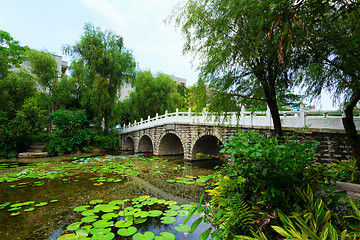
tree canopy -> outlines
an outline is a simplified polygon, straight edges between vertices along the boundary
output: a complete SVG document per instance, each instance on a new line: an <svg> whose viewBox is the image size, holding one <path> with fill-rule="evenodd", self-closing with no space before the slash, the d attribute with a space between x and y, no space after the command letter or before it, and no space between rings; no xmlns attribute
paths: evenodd
<svg viewBox="0 0 360 240"><path fill-rule="evenodd" d="M193 53L201 59L200 68L200 76L214 88L219 93L228 93L241 97L262 99L266 101L272 116L276 134L281 136L282 132L280 119L277 104L278 91L289 88L293 84L291 76L295 73L292 67L292 52L296 49L292 45L294 32L302 32L301 24L297 24L297 19L289 14L289 8L275 8L270 1L216 0L204 0L198 1L188 0L186 4L177 8L171 18L181 30L186 39L184 53ZM301 34L297 35L296 43L301 42Z"/></svg>
<svg viewBox="0 0 360 240"><path fill-rule="evenodd" d="M360 73L359 69L360 61L360 3L357 1L341 1L337 0L321 1L312 1L304 2L298 6L301 18L308 29L308 41L306 49L299 54L298 61L300 67L302 71L299 80L307 90L309 94L316 98L320 97L322 89L332 93L333 100L343 104L345 115L343 119L343 124L351 146L353 154L358 160L358 167L360 167L360 142L357 135L357 131L354 122L353 112L356 105L360 99Z"/></svg>
<svg viewBox="0 0 360 240"><path fill-rule="evenodd" d="M14 40L8 32L1 30L0 31L0 78L6 77L8 74L9 69L13 67L19 67L21 63L25 60L25 53L28 49L28 47L26 46L20 46L20 45L19 41Z"/></svg>
<svg viewBox="0 0 360 240"><path fill-rule="evenodd" d="M120 87L123 83L131 81L135 75L136 64L132 53L124 47L123 38L109 31L102 31L101 29L90 24L85 24L84 29L84 33L81 37L80 41L73 46L64 46L64 52L73 57L73 64L71 68L72 76L76 79L78 86L82 92L80 98L81 106L89 111L89 115L94 117L99 127L104 120L104 128L108 129L109 122L114 105L117 101Z"/></svg>
<svg viewBox="0 0 360 240"><path fill-rule="evenodd" d="M163 114L167 110L170 112L184 105L183 102L184 100L178 92L178 88L176 83L167 75L160 73L154 76L150 71L140 71L137 75L132 86L133 86L133 90L130 94L128 99L125 103L128 109L131 121L134 120L138 120L141 118L154 117L156 113Z"/></svg>

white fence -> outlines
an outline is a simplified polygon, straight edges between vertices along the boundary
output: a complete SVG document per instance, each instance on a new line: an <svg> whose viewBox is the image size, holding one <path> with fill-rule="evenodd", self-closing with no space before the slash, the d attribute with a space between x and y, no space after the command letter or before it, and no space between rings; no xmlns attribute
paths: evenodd
<svg viewBox="0 0 360 240"><path fill-rule="evenodd" d="M219 114L211 113L205 111L201 112L191 112L191 108L186 112L179 112L178 109L173 113L169 113L166 111L164 115L156 115L155 117L146 119L147 120L141 119L140 122L135 121L127 125L117 126L118 131L121 134L167 124L181 124L204 125L215 125L230 126L268 128L274 127L269 109L265 112L254 112L246 111L244 106L239 113L233 113L231 112ZM335 110L324 111L312 110L305 110L303 105L301 106L299 111L280 111L282 127L295 128L306 128L318 131L340 130L344 130L342 119L344 115ZM355 117L354 119L357 129L359 129L360 123L360 117Z"/></svg>

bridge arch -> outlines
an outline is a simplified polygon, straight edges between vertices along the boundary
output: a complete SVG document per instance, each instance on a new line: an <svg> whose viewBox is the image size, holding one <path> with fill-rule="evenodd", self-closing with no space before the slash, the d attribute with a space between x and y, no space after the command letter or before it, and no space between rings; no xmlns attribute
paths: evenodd
<svg viewBox="0 0 360 240"><path fill-rule="evenodd" d="M137 150L137 152L144 153L153 152L153 144L151 139L150 136L146 135L142 135L144 136L141 136L139 142Z"/></svg>
<svg viewBox="0 0 360 240"><path fill-rule="evenodd" d="M215 158L220 156L220 150L222 145L223 145L219 137L212 135L208 134L204 134L200 136L199 136L192 148L191 155L191 159L194 160L198 160Z"/></svg>
<svg viewBox="0 0 360 240"><path fill-rule="evenodd" d="M158 150L157 155L179 155L184 154L184 149L183 144L180 137L174 133L165 133L160 139L158 147Z"/></svg>
<svg viewBox="0 0 360 240"><path fill-rule="evenodd" d="M127 136L124 142L124 149L122 150L129 151L134 151L135 147L135 145L132 137L131 136Z"/></svg>

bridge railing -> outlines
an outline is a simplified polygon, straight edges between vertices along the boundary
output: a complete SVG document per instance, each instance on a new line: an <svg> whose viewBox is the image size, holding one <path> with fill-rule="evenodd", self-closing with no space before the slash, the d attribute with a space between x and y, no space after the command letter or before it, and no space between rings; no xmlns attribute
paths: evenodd
<svg viewBox="0 0 360 240"><path fill-rule="evenodd" d="M190 108L187 112L179 112L178 109L172 113L165 112L163 115L156 114L156 116L152 118L142 119L140 121L117 127L120 133L124 133L149 128L161 125L172 124L215 125L247 127L274 127L269 109L263 112L254 112L246 111L244 107L243 107L240 112L230 112L219 114L206 112L205 109L201 112L192 112ZM280 111L280 116L283 127L296 128L304 128L326 130L343 130L342 118L345 117L343 113L336 110L328 110L324 111L316 110L305 110L303 104L298 111ZM357 127L360 127L360 118L355 116L354 120Z"/></svg>

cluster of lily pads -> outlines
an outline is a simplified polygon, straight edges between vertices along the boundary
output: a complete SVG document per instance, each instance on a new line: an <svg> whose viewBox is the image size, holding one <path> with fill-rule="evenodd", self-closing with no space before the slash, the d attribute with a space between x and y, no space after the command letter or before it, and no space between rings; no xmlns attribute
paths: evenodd
<svg viewBox="0 0 360 240"><path fill-rule="evenodd" d="M59 177L63 177L69 174L66 174L68 173L54 171L52 172L46 172L42 170L36 170L33 168L28 168L18 172L9 173L0 175L0 183L3 182L13 182L21 180L27 178L47 179L54 179Z"/></svg>
<svg viewBox="0 0 360 240"><path fill-rule="evenodd" d="M25 212L29 212L35 210L35 207L39 207L46 206L48 203L49 202L41 202L37 203L34 201L25 201L27 202L15 203L11 204L11 202L7 202L0 205L0 209L5 209L3 208L8 207L8 211L11 212L10 216L16 216L20 214L21 214L22 209ZM58 200L54 199L55 200L50 200L49 203L52 203L58 202Z"/></svg>
<svg viewBox="0 0 360 240"><path fill-rule="evenodd" d="M203 185L208 181L211 179L212 179L212 175L209 175L205 176L201 176L197 177L193 176L179 177L174 178L176 179L167 179L166 181L170 183L177 183L190 184L188 185L194 184L199 185Z"/></svg>
<svg viewBox="0 0 360 240"><path fill-rule="evenodd" d="M115 200L106 204L100 199L90 201L88 205L75 207L73 211L81 213L81 220L71 224L66 228L69 233L59 237L58 240L81 239L94 239L111 240L117 236L130 237L134 240L139 240L143 239L148 240L154 239L159 240L168 240L175 239L175 234L168 232L161 232L159 236L155 236L155 233L148 231L139 231L139 228L150 218L155 219L163 224L174 224L177 220L176 216L187 217L188 211L193 205L189 204L177 205L176 201L168 201L148 196L141 196L133 199ZM179 232L186 232L190 231L190 226L185 224L180 224L173 229Z"/></svg>

